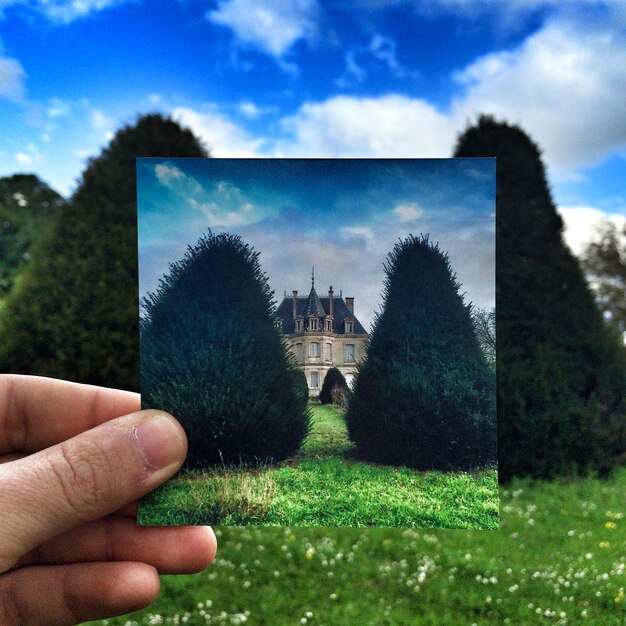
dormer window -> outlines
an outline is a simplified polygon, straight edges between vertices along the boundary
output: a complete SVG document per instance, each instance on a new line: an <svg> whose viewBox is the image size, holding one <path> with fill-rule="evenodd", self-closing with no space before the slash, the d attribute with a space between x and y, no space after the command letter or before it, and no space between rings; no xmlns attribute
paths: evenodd
<svg viewBox="0 0 626 626"><path fill-rule="evenodd" d="M326 331L331 332L332 332L332 320L328 319L325 320L326 327Z"/></svg>
<svg viewBox="0 0 626 626"><path fill-rule="evenodd" d="M296 319L295 324L295 329L297 333L302 332L302 319Z"/></svg>
<svg viewBox="0 0 626 626"><path fill-rule="evenodd" d="M309 322L310 330L315 331L319 330L318 329L318 319L315 317L311 317Z"/></svg>
<svg viewBox="0 0 626 626"><path fill-rule="evenodd" d="M353 321L351 320L345 320L344 325L345 323L345 333L349 334L354 332L353 329Z"/></svg>

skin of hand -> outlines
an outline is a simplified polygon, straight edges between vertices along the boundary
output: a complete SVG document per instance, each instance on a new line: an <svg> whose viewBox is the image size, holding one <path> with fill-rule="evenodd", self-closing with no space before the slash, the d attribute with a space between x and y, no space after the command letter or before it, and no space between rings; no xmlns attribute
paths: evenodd
<svg viewBox="0 0 626 626"><path fill-rule="evenodd" d="M205 569L215 558L216 538L209 527L136 527L136 501L175 474L183 462L187 451L187 439L181 425L170 414L154 410L140 411L139 394L32 376L0 375L0 625L65 625L123 614L149 605L159 593L159 574L194 573Z"/></svg>

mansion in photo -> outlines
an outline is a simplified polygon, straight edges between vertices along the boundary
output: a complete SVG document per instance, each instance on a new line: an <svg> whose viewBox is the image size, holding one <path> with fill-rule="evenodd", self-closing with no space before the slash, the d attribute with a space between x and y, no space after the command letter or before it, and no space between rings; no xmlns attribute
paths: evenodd
<svg viewBox="0 0 626 626"><path fill-rule="evenodd" d="M354 297L335 296L331 285L327 297L319 297L315 289L314 280L312 275L312 286L308 296L299 296L297 291L293 291L291 297L285 296L276 313L278 327L285 337L289 348L295 356L298 366L304 371L309 388L310 397L319 395L326 374L330 368L337 367L351 386L356 371L356 365L364 356L368 334L354 314Z"/></svg>

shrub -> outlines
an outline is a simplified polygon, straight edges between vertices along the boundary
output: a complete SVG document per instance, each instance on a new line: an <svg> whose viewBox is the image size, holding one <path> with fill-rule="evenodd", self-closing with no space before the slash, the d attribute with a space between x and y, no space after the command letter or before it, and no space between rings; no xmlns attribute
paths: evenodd
<svg viewBox="0 0 626 626"><path fill-rule="evenodd" d="M457 157L497 156L496 192L497 196L496 232L497 342L499 473L504 481L516 476L547 477L592 471L607 472L625 449L625 386L626 366L623 346L605 325L576 260L562 241L562 223L551 198L538 148L522 130L489 117L481 117L477 125L469 129L460 137L455 153Z"/></svg>
<svg viewBox="0 0 626 626"><path fill-rule="evenodd" d="M378 462L405 465L421 469L466 469L495 462L495 377L486 362L473 330L470 306L465 306L446 254L428 241L428 236L411 236L395 245L386 262L382 312L377 316L369 343L366 361L360 366L348 407L347 420L349 434L362 457Z"/></svg>
<svg viewBox="0 0 626 626"><path fill-rule="evenodd" d="M144 300L145 313L141 321L141 387L143 404L168 410L179 418L189 437L188 467L199 468L220 464L253 463L284 459L297 451L309 429L306 382L289 358L281 336L275 326L272 313L272 295L258 261L258 255L236 235L209 233L188 249L184 258L170 266L170 273L163 277L157 290Z"/></svg>
<svg viewBox="0 0 626 626"><path fill-rule="evenodd" d="M341 371L337 368L334 367L329 369L325 376L319 398L321 404L336 404L335 397L338 397L343 391L346 396L349 389L347 383Z"/></svg>

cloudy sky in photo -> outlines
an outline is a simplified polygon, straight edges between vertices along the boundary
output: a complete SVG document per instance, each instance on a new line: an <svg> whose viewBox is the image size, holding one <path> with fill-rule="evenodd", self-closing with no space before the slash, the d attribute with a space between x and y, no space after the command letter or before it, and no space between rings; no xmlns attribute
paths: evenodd
<svg viewBox="0 0 626 626"><path fill-rule="evenodd" d="M380 295L384 276L383 264L393 245L410 234L429 233L432 241L449 254L450 261L465 294L465 301L486 307L494 306L495 159L224 159L140 159L137 166L140 294L154 291L170 263L179 260L205 231L237 233L260 254L259 260L278 301L294 290L307 296L311 287L311 271L314 266L316 290L320 296L326 295L331 284L338 295L355 297L355 313L367 329L381 304Z"/></svg>
<svg viewBox="0 0 626 626"><path fill-rule="evenodd" d="M626 213L626 5L620 0L311 0L15 0L0 0L0 175L33 171L63 194L70 194L89 157L97 154L121 125L134 122L138 114L157 111L171 115L198 134L215 157L450 157L458 134L480 113L489 113L523 127L542 148L554 197L568 225L568 238L575 250L590 236L592 223L602 215L622 222Z"/></svg>

